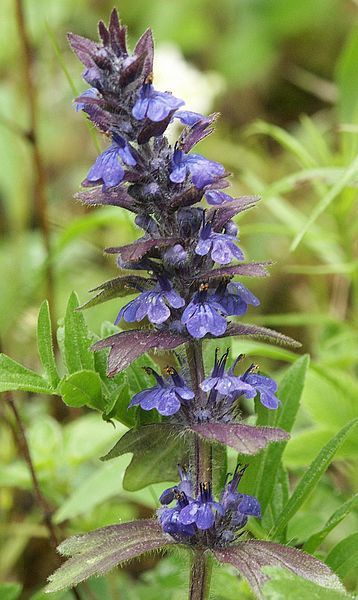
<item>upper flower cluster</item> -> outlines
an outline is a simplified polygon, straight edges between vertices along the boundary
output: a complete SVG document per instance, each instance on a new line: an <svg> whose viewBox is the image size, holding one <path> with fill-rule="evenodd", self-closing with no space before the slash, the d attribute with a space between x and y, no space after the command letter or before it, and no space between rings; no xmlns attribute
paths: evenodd
<svg viewBox="0 0 358 600"><path fill-rule="evenodd" d="M98 156L83 183L85 190L77 196L84 202L90 204L110 204L123 207L136 214L135 223L145 231L143 237L133 244L106 250L118 255L117 262L120 269L143 270L150 274L151 285L144 285L138 296L121 309L116 321L140 322L147 318L154 328L185 334L189 338L226 335L229 318L245 315L249 305L257 306L260 300L242 283L231 281L235 274L264 275L264 265L243 264L244 254L238 243L238 229L232 219L237 214L255 204L256 198L234 198L223 191L228 185L227 174L223 165L192 151L194 146L212 132L216 114L208 117L183 109L184 102L170 93L157 90L153 84L153 42L150 30L146 31L130 54L126 41L126 29L119 22L117 13L113 10L108 28L101 22L99 26L100 44L70 33L69 38L72 48L85 66L83 77L90 86L76 101L77 110L84 111L88 117L110 140L109 146ZM174 118L183 126L175 146L171 146L165 136L165 129ZM205 208L194 206L204 198L209 206Z"/></svg>
<svg viewBox="0 0 358 600"><path fill-rule="evenodd" d="M187 474L180 469L181 480L179 484L164 491L160 498L160 503L166 507L158 510L158 516L164 532L169 534L178 541L185 541L186 543L206 545L212 548L228 545L236 539L239 532L246 524L249 516L261 517L261 511L259 502L255 497L239 493L237 489L239 482L245 471L246 467L242 468L238 465L231 479L225 486L220 496L219 502L215 501L212 495L211 485L205 482L199 485L199 492L195 498L193 491L193 485ZM175 506L171 508L167 506L175 500Z"/></svg>
<svg viewBox="0 0 358 600"><path fill-rule="evenodd" d="M175 421L184 422L190 425L207 421L224 422L233 421L238 410L238 402L240 398L245 397L251 399L258 395L261 403L268 409L278 409L279 401L275 394L277 390L277 385L274 380L259 374L255 365L251 365L242 375L234 375L235 367L242 357L241 355L226 372L225 368L228 355L228 351L219 359L216 351L215 362L211 375L199 384L204 393L205 401L200 403L192 401L195 395L183 378L176 370L171 367L167 368L168 379L164 379L151 369L146 370L156 378L156 386L141 391L134 396L129 406L140 406L145 410L156 409L162 416L170 416L177 415Z"/></svg>

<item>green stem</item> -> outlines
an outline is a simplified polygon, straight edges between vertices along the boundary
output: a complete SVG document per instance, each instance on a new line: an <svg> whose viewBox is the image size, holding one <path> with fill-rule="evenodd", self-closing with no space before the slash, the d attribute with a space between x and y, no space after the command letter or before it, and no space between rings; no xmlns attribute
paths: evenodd
<svg viewBox="0 0 358 600"><path fill-rule="evenodd" d="M196 549L193 561L191 571L189 593L189 600L207 600L209 596L210 583L212 567L208 552Z"/></svg>

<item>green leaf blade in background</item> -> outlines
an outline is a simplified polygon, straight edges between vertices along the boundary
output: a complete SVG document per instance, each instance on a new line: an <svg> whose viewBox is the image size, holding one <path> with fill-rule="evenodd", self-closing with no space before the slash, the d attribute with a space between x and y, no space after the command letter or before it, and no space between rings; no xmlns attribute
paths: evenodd
<svg viewBox="0 0 358 600"><path fill-rule="evenodd" d="M355 419L342 428L322 449L318 455L308 468L298 484L294 492L279 516L272 531L270 533L271 538L278 536L284 529L290 520L296 513L315 488L319 480L330 464L336 452L343 443L349 434L358 423L358 419Z"/></svg>
<svg viewBox="0 0 358 600"><path fill-rule="evenodd" d="M327 521L324 527L318 532L312 535L305 543L303 547L304 550L312 554L324 540L329 533L337 526L338 526L345 517L353 510L358 506L358 494L349 499L336 510Z"/></svg>
<svg viewBox="0 0 358 600"><path fill-rule="evenodd" d="M358 532L356 532L342 540L330 551L326 559L326 564L332 568L332 570L336 572L338 576L343 577L347 576L353 570L356 572L358 568Z"/></svg>
<svg viewBox="0 0 358 600"><path fill-rule="evenodd" d="M309 355L304 355L298 359L292 364L286 372L279 386L278 396L283 404L275 411L269 411L263 407L258 402L259 417L261 416L259 424L266 424L279 427L290 433L296 417L309 363ZM246 492L256 496L259 498L263 514L269 504L272 495L276 480L277 473L281 463L281 458L287 442L278 444L273 444L268 447L250 462L250 467L243 483L243 488Z"/></svg>
<svg viewBox="0 0 358 600"><path fill-rule="evenodd" d="M23 366L4 354L0 354L0 392L11 391L25 391L43 394L53 394L54 390L45 379L33 371Z"/></svg>
<svg viewBox="0 0 358 600"><path fill-rule="evenodd" d="M70 374L83 370L94 370L94 357L90 347L92 343L83 315L78 309L80 303L77 295L74 291L70 297L67 306L64 322L64 337L63 342L65 363Z"/></svg>
<svg viewBox="0 0 358 600"><path fill-rule="evenodd" d="M21 593L22 589L22 585L18 583L0 583L0 596L1 600L17 600L19 597Z"/></svg>
<svg viewBox="0 0 358 600"><path fill-rule="evenodd" d="M39 356L47 379L52 388L56 388L60 380L57 369L54 353L52 339L52 331L48 301L45 300L41 305L38 317L37 328L37 339Z"/></svg>

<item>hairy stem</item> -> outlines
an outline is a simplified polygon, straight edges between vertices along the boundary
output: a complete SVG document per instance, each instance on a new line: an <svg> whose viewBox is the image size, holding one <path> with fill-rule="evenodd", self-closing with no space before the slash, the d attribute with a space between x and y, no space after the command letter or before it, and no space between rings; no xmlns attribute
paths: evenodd
<svg viewBox="0 0 358 600"><path fill-rule="evenodd" d="M46 254L45 269L47 293L47 297L49 301L50 311L53 311L54 303L54 293L53 274L51 260L50 230L47 212L48 208L46 185L45 167L38 141L37 97L33 78L32 59L33 52L31 46L28 34L23 4L23 0L15 0L16 18L17 26L21 47L23 76L29 115L29 124L26 134L26 138L31 145L32 150L33 170L35 175L34 192L34 213L35 221L41 231ZM51 314L52 322L55 322L54 315ZM57 342L54 338L55 347Z"/></svg>
<svg viewBox="0 0 358 600"><path fill-rule="evenodd" d="M195 553L191 569L189 593L189 600L207 600L209 597L209 593L211 573L212 566L207 552L198 549Z"/></svg>
<svg viewBox="0 0 358 600"><path fill-rule="evenodd" d="M23 422L11 392L5 392L4 395L6 401L14 416L17 428L15 434L19 449L29 469L32 481L35 496L37 503L43 514L43 520L48 532L51 545L55 550L59 543L59 542L52 519L50 507L42 493L39 482L32 459ZM77 589L73 588L71 591L77 600L81 600L81 597Z"/></svg>
<svg viewBox="0 0 358 600"><path fill-rule="evenodd" d="M202 350L202 343L197 341L188 344L187 355L195 398L198 407L204 408L206 403L206 396L199 385L205 378ZM211 483L212 479L212 450L211 445L197 435L195 436L194 459L194 464L196 491L198 494L200 483Z"/></svg>

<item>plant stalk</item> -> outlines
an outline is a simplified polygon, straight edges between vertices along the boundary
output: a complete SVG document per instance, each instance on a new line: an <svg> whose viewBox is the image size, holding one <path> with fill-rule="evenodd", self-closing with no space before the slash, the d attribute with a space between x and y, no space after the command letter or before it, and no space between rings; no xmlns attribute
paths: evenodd
<svg viewBox="0 0 358 600"><path fill-rule="evenodd" d="M29 469L32 481L35 496L37 503L43 514L44 523L48 531L51 545L55 550L59 544L59 542L52 519L51 511L45 498L42 493L39 482L32 459L30 449L28 443L24 425L14 399L10 392L5 392L4 395L6 401L14 416L18 431L14 430L15 436L21 453ZM81 596L76 588L72 588L71 592L77 600L81 600Z"/></svg>
<svg viewBox="0 0 358 600"><path fill-rule="evenodd" d="M188 344L187 351L187 358L190 370L193 390L195 394L195 400L198 407L205 408L206 402L206 396L199 384L205 379L205 375L202 350L202 345L200 341L194 341ZM197 435L195 435L194 450L194 465L196 494L198 495L200 483L212 483L212 449L210 444Z"/></svg>
<svg viewBox="0 0 358 600"><path fill-rule="evenodd" d="M33 51L28 33L23 3L23 0L15 0L15 8L16 20L21 49L22 68L29 116L29 125L27 130L25 136L31 146L32 152L33 170L35 178L34 185L34 219L41 232L46 254L45 266L46 288L46 293L49 303L52 322L56 322L54 313L54 281L51 258L51 249L50 230L48 216L48 201L46 187L46 177L44 160L40 150L38 138L38 111L37 96L33 74L33 65L32 63ZM53 340L54 345L56 348L57 341L54 335Z"/></svg>
<svg viewBox="0 0 358 600"><path fill-rule="evenodd" d="M209 596L210 583L212 566L207 552L200 550L196 550L191 570L189 592L189 600L207 600Z"/></svg>

